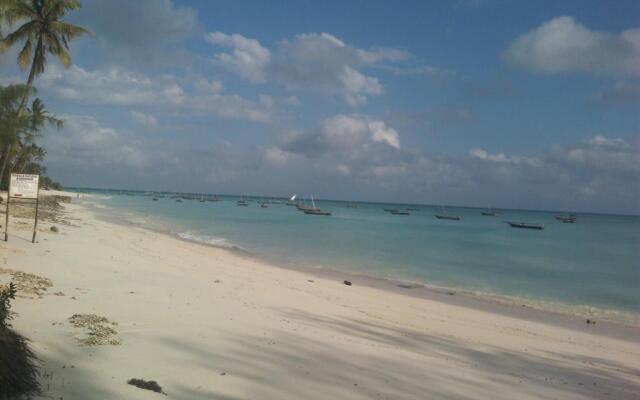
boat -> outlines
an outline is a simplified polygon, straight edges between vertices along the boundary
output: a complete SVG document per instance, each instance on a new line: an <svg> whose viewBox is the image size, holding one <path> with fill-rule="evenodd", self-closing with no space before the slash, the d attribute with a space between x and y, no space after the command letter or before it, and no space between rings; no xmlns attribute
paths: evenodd
<svg viewBox="0 0 640 400"><path fill-rule="evenodd" d="M556 216L556 219L561 221L564 223L576 223L576 216L574 215L570 215L566 216Z"/></svg>
<svg viewBox="0 0 640 400"><path fill-rule="evenodd" d="M395 215L409 215L411 214L407 211L403 211L397 210L398 211L394 211L390 212L390 214Z"/></svg>
<svg viewBox="0 0 640 400"><path fill-rule="evenodd" d="M328 216L332 215L331 212L324 210L319 209L321 208L316 207L313 197L311 195L312 207L303 206L305 208L301 210L306 214L311 215L317 215Z"/></svg>
<svg viewBox="0 0 640 400"><path fill-rule="evenodd" d="M246 201L243 196L243 198L239 200L236 202L237 206L247 206L249 205L247 201Z"/></svg>
<svg viewBox="0 0 640 400"><path fill-rule="evenodd" d="M495 211L490 208L492 207L488 207L486 211L482 211L481 214L481 215L486 216L498 216L501 214L497 211Z"/></svg>
<svg viewBox="0 0 640 400"><path fill-rule="evenodd" d="M158 201L158 198L157 197L153 197L152 200L153 201Z"/></svg>
<svg viewBox="0 0 640 400"><path fill-rule="evenodd" d="M462 217L460 216L456 216L444 214L434 214L434 215L437 219L448 220L454 220L458 221L462 219Z"/></svg>
<svg viewBox="0 0 640 400"><path fill-rule="evenodd" d="M358 205L353 203L354 202L350 202L345 206L348 208L358 208Z"/></svg>
<svg viewBox="0 0 640 400"><path fill-rule="evenodd" d="M447 220L453 220L458 221L462 219L462 217L461 216L451 215L447 214L446 210L445 210L444 206L441 206L441 212L439 213L434 214L434 217L438 219Z"/></svg>
<svg viewBox="0 0 640 400"><path fill-rule="evenodd" d="M177 198L176 201L177 202L181 203L182 202L184 201L180 198Z"/></svg>
<svg viewBox="0 0 640 400"><path fill-rule="evenodd" d="M202 203L203 202L205 202L204 194L202 194L199 201Z"/></svg>
<svg viewBox="0 0 640 400"><path fill-rule="evenodd" d="M415 208L406 208L407 211L419 211L419 209Z"/></svg>
<svg viewBox="0 0 640 400"><path fill-rule="evenodd" d="M541 224L534 223L518 222L506 221L511 227L516 228L526 229L543 230L545 225Z"/></svg>
<svg viewBox="0 0 640 400"><path fill-rule="evenodd" d="M297 206L296 198L297 196L295 193L286 204L288 206Z"/></svg>
<svg viewBox="0 0 640 400"><path fill-rule="evenodd" d="M269 204L268 200L267 200L263 198L263 199L260 204L260 207L263 208L268 208L268 202Z"/></svg>
<svg viewBox="0 0 640 400"><path fill-rule="evenodd" d="M400 211L397 209L384 209L385 212L389 212L391 213Z"/></svg>

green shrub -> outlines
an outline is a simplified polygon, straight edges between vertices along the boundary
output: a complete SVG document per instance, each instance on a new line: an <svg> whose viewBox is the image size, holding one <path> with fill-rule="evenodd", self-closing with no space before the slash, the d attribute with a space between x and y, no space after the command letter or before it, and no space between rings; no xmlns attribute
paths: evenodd
<svg viewBox="0 0 640 400"><path fill-rule="evenodd" d="M10 325L9 322L12 318L11 311L11 300L15 298L16 292L16 287L12 281L6 288L0 290L0 331L7 329Z"/></svg>

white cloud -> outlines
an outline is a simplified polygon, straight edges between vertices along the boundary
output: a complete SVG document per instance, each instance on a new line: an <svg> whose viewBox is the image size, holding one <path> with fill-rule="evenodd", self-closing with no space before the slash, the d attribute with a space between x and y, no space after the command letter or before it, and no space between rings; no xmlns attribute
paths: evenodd
<svg viewBox="0 0 640 400"><path fill-rule="evenodd" d="M238 34L227 35L221 32L212 32L205 35L205 40L212 44L219 46L233 49L233 53L219 53L214 56L214 61L230 71L235 73L254 83L265 82L265 68L269 64L271 57L270 51L262 46L257 40L248 38Z"/></svg>
<svg viewBox="0 0 640 400"><path fill-rule="evenodd" d="M154 128L158 126L158 122L156 117L150 114L146 114L141 112L135 111L131 111L130 116L133 122L146 128L150 129Z"/></svg>
<svg viewBox="0 0 640 400"><path fill-rule="evenodd" d="M275 147L271 147L264 150L263 153L264 161L269 165L277 167L282 167L286 165L292 157L291 153L284 151L279 148Z"/></svg>
<svg viewBox="0 0 640 400"><path fill-rule="evenodd" d="M598 102L608 104L625 104L640 103L640 82L624 81L626 82L618 82L611 87L596 94L593 99Z"/></svg>
<svg viewBox="0 0 640 400"><path fill-rule="evenodd" d="M409 57L408 53L394 49L382 49L366 50L353 47L334 36L326 33L301 34L290 40L283 41L272 51L264 47L256 40L237 34L230 35L218 32L206 34L206 40L217 46L232 48L232 52L221 52L214 55L213 59L215 63L253 83L273 82L291 90L313 91L333 95L342 95L350 106L365 105L368 96L380 96L384 91L382 85L376 77L367 76L359 69L386 61L393 62L403 61Z"/></svg>
<svg viewBox="0 0 640 400"><path fill-rule="evenodd" d="M262 96L256 101L234 94L223 94L224 88L220 81L204 79L198 76L192 84L194 93L187 93L176 77L171 75L163 75L151 77L119 67L108 67L103 69L89 70L73 65L68 69L63 69L52 64L38 81L38 87L43 89L64 100L77 103L97 105L168 107L186 112L210 113L221 118L243 119L263 123L272 123L276 103L268 96Z"/></svg>
<svg viewBox="0 0 640 400"><path fill-rule="evenodd" d="M95 117L82 115L60 115L65 124L63 130L45 136L45 147L48 153L48 159L55 163L64 163L68 165L106 167L115 165L139 169L150 166L153 160L146 151L148 147L137 138L127 135L112 128L102 126Z"/></svg>
<svg viewBox="0 0 640 400"><path fill-rule="evenodd" d="M640 76L640 28L626 30L618 35L606 32L594 31L578 23L572 17L564 16L552 19L541 26L515 39L509 46L505 53L506 60L515 65L534 71L549 74L567 72L580 72L607 75L630 76Z"/></svg>
<svg viewBox="0 0 640 400"><path fill-rule="evenodd" d="M37 82L38 87L48 90L61 99L72 101L97 105L142 105L165 104L179 104L185 100L185 92L172 76L163 76L152 79L142 74L132 72L120 67L110 67L90 71L74 65L66 70L52 63Z"/></svg>

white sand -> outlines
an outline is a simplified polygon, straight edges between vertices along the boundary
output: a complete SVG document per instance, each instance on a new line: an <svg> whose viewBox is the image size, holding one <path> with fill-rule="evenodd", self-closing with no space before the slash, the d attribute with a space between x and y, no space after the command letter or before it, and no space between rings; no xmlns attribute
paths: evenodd
<svg viewBox="0 0 640 400"><path fill-rule="evenodd" d="M568 324L546 323L524 314L520 317L359 285L345 286L341 280L279 268L223 250L189 243L149 231L102 222L79 204L65 206L73 226L59 225L60 233L49 232L49 223L42 223L38 243L31 245L29 229L14 230L8 243L0 242L1 266L51 278L53 285L42 299L16 299L14 327L33 340L33 347L43 362L43 386L52 399L162 399L161 395L125 384L132 377L157 380L171 399L559 399L640 399L640 352L638 328L614 327L618 338L604 334L595 326L569 320ZM115 321L121 345L81 346L76 338L82 332L66 320L75 313L94 313Z"/></svg>

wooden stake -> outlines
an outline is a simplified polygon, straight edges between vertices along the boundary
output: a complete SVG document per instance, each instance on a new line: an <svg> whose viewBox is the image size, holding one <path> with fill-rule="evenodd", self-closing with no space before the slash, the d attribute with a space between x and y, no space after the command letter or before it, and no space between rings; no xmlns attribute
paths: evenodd
<svg viewBox="0 0 640 400"><path fill-rule="evenodd" d="M37 227L38 219L39 199L39 182L38 185L36 201L36 204L35 217L33 233L32 239L32 243L35 243Z"/></svg>

